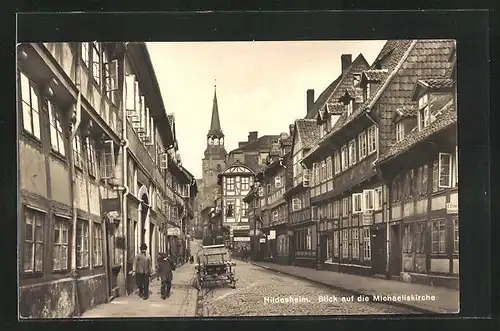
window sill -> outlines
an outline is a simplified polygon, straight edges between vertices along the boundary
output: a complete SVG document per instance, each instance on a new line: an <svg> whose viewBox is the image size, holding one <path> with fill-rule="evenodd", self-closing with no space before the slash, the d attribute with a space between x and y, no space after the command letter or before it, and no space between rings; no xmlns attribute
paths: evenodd
<svg viewBox="0 0 500 331"><path fill-rule="evenodd" d="M89 266L80 266L82 267L77 267L77 270L85 270L89 269Z"/></svg>
<svg viewBox="0 0 500 331"><path fill-rule="evenodd" d="M102 262L101 264L95 265L94 264L93 268L98 268L103 267L103 266Z"/></svg>
<svg viewBox="0 0 500 331"><path fill-rule="evenodd" d="M42 143L41 139L36 137L36 136L31 133L27 131L23 128L22 131L21 135L27 139L31 142L36 144L37 146L42 147Z"/></svg>
<svg viewBox="0 0 500 331"><path fill-rule="evenodd" d="M67 162L66 157L59 152L54 150L55 149L51 149L50 155L57 159L65 164L67 164Z"/></svg>
<svg viewBox="0 0 500 331"><path fill-rule="evenodd" d="M52 273L55 274L64 274L69 272L69 269L61 269L59 270L53 270Z"/></svg>
<svg viewBox="0 0 500 331"><path fill-rule="evenodd" d="M24 279L38 278L43 276L43 272L42 271L30 272L31 271L25 272L23 271L21 275L21 278Z"/></svg>

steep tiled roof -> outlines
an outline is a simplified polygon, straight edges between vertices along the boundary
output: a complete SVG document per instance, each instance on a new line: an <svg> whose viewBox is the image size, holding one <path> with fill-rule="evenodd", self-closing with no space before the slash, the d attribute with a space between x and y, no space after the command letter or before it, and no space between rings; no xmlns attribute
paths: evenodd
<svg viewBox="0 0 500 331"><path fill-rule="evenodd" d="M412 105L410 105L406 106L400 107L396 109L396 113L401 117L412 117L417 115L417 108Z"/></svg>
<svg viewBox="0 0 500 331"><path fill-rule="evenodd" d="M339 102L334 102L336 103L327 104L327 108L328 112L332 115L341 115L345 110L345 106L344 104Z"/></svg>
<svg viewBox="0 0 500 331"><path fill-rule="evenodd" d="M383 81L387 78L388 74L388 70L386 69L371 69L363 72L363 74L366 78L368 81L375 82L379 82Z"/></svg>
<svg viewBox="0 0 500 331"><path fill-rule="evenodd" d="M301 119L296 121L296 130L300 137L302 145L302 148L306 149L314 147L317 142L319 141L320 137L320 133L319 126L317 125L315 120L311 119Z"/></svg>
<svg viewBox="0 0 500 331"><path fill-rule="evenodd" d="M441 110L442 114L433 122L427 127L420 131L413 132L406 136L403 140L392 145L383 155L379 156L379 159L377 163L382 163L386 161L390 158L394 157L404 152L413 146L424 140L433 134L450 126L456 124L457 120L457 116L454 107L454 100L452 99Z"/></svg>
<svg viewBox="0 0 500 331"><path fill-rule="evenodd" d="M420 84L427 88L433 89L446 88L450 88L452 87L454 83L453 79L447 78L430 78L426 79L419 79L418 82Z"/></svg>

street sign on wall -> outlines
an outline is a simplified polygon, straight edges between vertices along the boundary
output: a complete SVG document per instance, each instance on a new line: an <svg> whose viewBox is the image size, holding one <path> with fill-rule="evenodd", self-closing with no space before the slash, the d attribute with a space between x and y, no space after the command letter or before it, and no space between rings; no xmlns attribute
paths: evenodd
<svg viewBox="0 0 500 331"><path fill-rule="evenodd" d="M168 228L167 231L167 235L170 236L179 236L180 234L180 228L174 227L172 228Z"/></svg>
<svg viewBox="0 0 500 331"><path fill-rule="evenodd" d="M269 236L270 237L268 238L272 240L276 238L276 231L274 230L270 230Z"/></svg>
<svg viewBox="0 0 500 331"><path fill-rule="evenodd" d="M249 230L250 228L250 226L248 225L241 225L237 226L233 226L232 229L235 230Z"/></svg>
<svg viewBox="0 0 500 331"><path fill-rule="evenodd" d="M233 237L233 241L238 242L247 242L251 241L250 237Z"/></svg>
<svg viewBox="0 0 500 331"><path fill-rule="evenodd" d="M458 214L458 204L456 203L447 203L446 206L446 210L447 214Z"/></svg>
<svg viewBox="0 0 500 331"><path fill-rule="evenodd" d="M265 243L266 241L266 239L264 238L260 238L259 241L261 243Z"/></svg>
<svg viewBox="0 0 500 331"><path fill-rule="evenodd" d="M365 211L362 215L362 221L363 225L371 225L373 224L374 214L373 216L373 211Z"/></svg>

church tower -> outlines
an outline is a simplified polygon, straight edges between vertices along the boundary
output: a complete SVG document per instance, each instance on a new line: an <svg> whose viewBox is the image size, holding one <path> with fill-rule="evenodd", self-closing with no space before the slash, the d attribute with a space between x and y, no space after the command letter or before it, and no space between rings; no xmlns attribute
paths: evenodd
<svg viewBox="0 0 500 331"><path fill-rule="evenodd" d="M205 188L217 185L217 176L224 168L227 153L224 146L224 135L221 128L218 107L216 90L216 86L215 86L210 128L207 135L207 145L202 162L203 170L203 182Z"/></svg>

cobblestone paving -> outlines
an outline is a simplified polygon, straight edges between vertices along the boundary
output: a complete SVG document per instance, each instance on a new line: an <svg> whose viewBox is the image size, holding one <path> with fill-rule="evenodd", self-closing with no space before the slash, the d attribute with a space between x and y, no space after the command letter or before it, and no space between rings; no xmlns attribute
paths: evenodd
<svg viewBox="0 0 500 331"><path fill-rule="evenodd" d="M357 315L412 314L417 312L412 310L379 303L367 302L357 302L357 296L353 297L349 294L339 292L329 288L292 277L263 269L247 263L238 261L235 269L237 280L236 289L226 288L217 288L204 291L203 306L203 313L205 317L224 316L265 316L288 315ZM354 302L342 301L342 298L354 300ZM273 299L286 301L273 303Z"/></svg>

